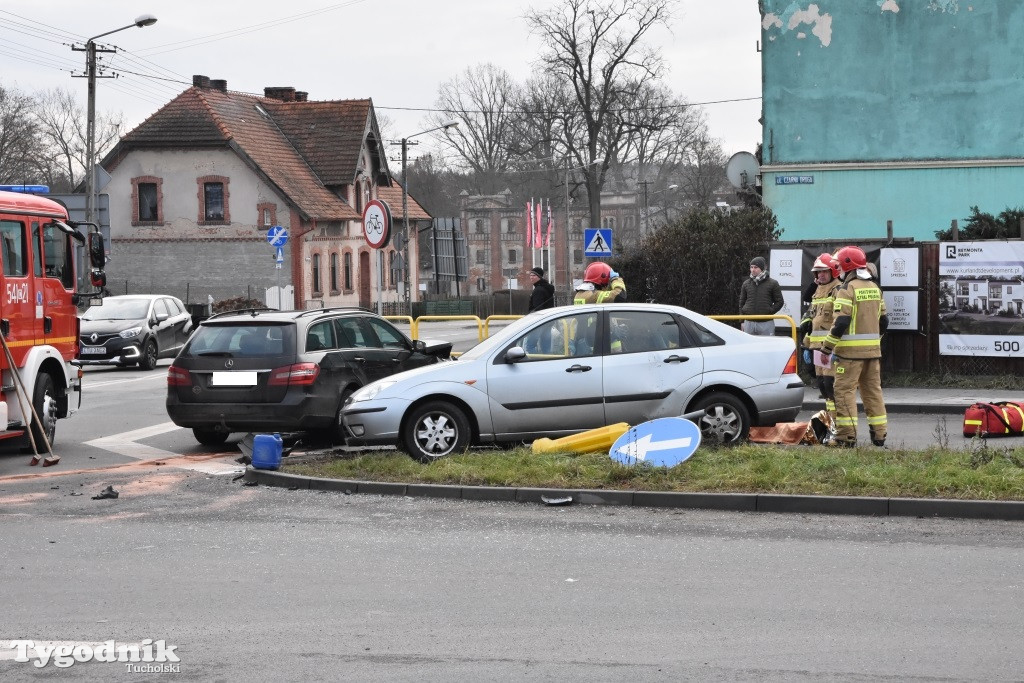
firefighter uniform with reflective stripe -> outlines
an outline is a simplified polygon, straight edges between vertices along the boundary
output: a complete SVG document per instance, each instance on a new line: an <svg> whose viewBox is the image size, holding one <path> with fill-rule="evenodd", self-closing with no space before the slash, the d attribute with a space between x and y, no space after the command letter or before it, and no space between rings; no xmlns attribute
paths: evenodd
<svg viewBox="0 0 1024 683"><path fill-rule="evenodd" d="M801 326L810 322L810 331L803 337L803 346L808 349L822 351L823 343L833 325L835 296L841 285L840 279L834 278L825 284L818 284L811 300L811 304L801 322ZM836 415L834 395L834 382L835 372L831 365L824 367L814 363L814 369L818 386L825 398L826 409L834 419Z"/></svg>
<svg viewBox="0 0 1024 683"><path fill-rule="evenodd" d="M824 352L834 352L836 359L835 363L836 441L838 445L854 445L858 425L856 393L859 389L872 441L876 445L883 445L887 434L887 419L880 380L881 335L885 333L888 323L885 305L880 289L865 268L847 273L843 286L835 295L833 327L822 342Z"/></svg>

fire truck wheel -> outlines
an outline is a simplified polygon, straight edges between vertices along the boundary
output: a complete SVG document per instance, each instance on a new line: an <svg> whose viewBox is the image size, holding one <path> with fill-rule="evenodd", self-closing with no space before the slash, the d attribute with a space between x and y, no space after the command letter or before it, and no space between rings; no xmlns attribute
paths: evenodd
<svg viewBox="0 0 1024 683"><path fill-rule="evenodd" d="M193 433L198 443L207 446L217 446L225 443L229 436L229 432L222 431L214 429L193 428Z"/></svg>
<svg viewBox="0 0 1024 683"><path fill-rule="evenodd" d="M155 368L158 360L158 351L156 342L151 339L146 342L139 361L139 367L144 370L151 370Z"/></svg>
<svg viewBox="0 0 1024 683"><path fill-rule="evenodd" d="M57 399L54 382L51 376L42 371L36 378L32 401L36 414L42 422L42 430L34 416L31 417L32 435L35 439L36 452L43 454L47 452L46 441L43 440L43 434L52 446L55 435L57 416ZM23 438L22 449L27 452L32 452L32 441L27 433Z"/></svg>

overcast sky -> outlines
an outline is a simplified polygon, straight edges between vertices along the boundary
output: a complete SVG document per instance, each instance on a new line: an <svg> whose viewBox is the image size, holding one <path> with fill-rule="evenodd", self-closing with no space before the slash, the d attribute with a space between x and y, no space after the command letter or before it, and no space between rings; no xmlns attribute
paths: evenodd
<svg viewBox="0 0 1024 683"><path fill-rule="evenodd" d="M64 86L80 94L84 109L87 81L70 75L84 73L85 53L71 51L71 43L131 24L142 13L157 16L157 24L144 28L132 27L96 41L124 49L124 54L106 55L105 63L121 77L97 81L97 111L123 111L130 129L190 85L193 73L227 81L229 89L262 95L264 86L291 86L308 92L311 101L371 97L378 112L393 120L392 133L400 138L424 130L425 110L435 106L438 86L469 66L490 62L508 71L517 82L526 80L540 45L522 18L527 8L556 5L556 0L301 0L290 2L215 0L38 0L32 2L0 0L0 84L29 92ZM651 34L649 41L661 51L669 66L668 86L691 103L702 104L712 135L720 140L727 157L737 151L753 151L760 138L760 59L756 46L760 38L758 0L678 0L670 30Z"/></svg>

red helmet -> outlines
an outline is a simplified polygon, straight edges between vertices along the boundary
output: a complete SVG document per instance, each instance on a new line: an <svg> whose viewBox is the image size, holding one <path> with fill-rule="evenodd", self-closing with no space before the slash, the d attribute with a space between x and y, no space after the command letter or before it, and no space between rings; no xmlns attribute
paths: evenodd
<svg viewBox="0 0 1024 683"><path fill-rule="evenodd" d="M603 262L593 262L587 266L584 275L583 281L588 282L600 287L608 285L610 281L612 270L610 266Z"/></svg>
<svg viewBox="0 0 1024 683"><path fill-rule="evenodd" d="M867 262L865 252L860 248L856 246L845 246L836 253L835 259L841 272L845 274L860 268L866 268Z"/></svg>
<svg viewBox="0 0 1024 683"><path fill-rule="evenodd" d="M839 268L838 264L832 255L827 253L822 253L816 259L812 267L812 272L830 270L833 278L838 277L839 273Z"/></svg>

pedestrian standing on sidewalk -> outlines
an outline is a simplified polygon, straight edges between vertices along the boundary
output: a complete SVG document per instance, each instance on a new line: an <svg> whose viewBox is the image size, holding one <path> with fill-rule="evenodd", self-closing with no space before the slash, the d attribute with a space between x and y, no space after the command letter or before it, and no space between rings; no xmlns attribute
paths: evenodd
<svg viewBox="0 0 1024 683"><path fill-rule="evenodd" d="M842 287L835 295L833 326L823 342L823 351L833 354L835 371L836 437L828 446L853 448L856 444L857 418L857 392L859 388L873 446L884 447L887 434L887 418L880 380L881 336L887 331L888 319L882 292L872 276L864 251L857 246L847 246L838 251L835 258L842 276Z"/></svg>
<svg viewBox="0 0 1024 683"><path fill-rule="evenodd" d="M528 276L533 287L529 303L529 312L550 308L554 307L554 286L544 278L544 268L537 266L528 271Z"/></svg>
<svg viewBox="0 0 1024 683"><path fill-rule="evenodd" d="M739 300L739 313L745 315L774 315L783 307L784 303L781 288L778 282L769 276L764 257L756 256L750 262L750 277L742 283ZM750 335L775 336L775 322L771 319L764 320L747 320L742 323L742 329Z"/></svg>

